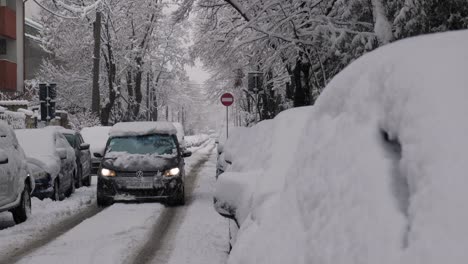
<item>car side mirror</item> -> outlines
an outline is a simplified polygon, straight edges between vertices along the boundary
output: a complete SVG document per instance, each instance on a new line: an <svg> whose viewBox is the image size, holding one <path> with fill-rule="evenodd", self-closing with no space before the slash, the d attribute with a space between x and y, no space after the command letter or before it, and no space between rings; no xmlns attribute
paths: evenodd
<svg viewBox="0 0 468 264"><path fill-rule="evenodd" d="M99 158L103 158L103 155L100 153L96 152L92 154L95 156L93 157Z"/></svg>
<svg viewBox="0 0 468 264"><path fill-rule="evenodd" d="M86 143L82 143L80 146L80 150L88 150L90 148L90 144Z"/></svg>
<svg viewBox="0 0 468 264"><path fill-rule="evenodd" d="M10 161L9 160L8 156L5 151L1 150L0 153L0 165L5 164L6 164Z"/></svg>
<svg viewBox="0 0 468 264"><path fill-rule="evenodd" d="M62 159L62 160L67 158L67 153L66 149L60 148L61 149L57 149L57 153L60 159Z"/></svg>
<svg viewBox="0 0 468 264"><path fill-rule="evenodd" d="M190 151L184 151L182 155L183 158L186 158L192 156L192 152Z"/></svg>

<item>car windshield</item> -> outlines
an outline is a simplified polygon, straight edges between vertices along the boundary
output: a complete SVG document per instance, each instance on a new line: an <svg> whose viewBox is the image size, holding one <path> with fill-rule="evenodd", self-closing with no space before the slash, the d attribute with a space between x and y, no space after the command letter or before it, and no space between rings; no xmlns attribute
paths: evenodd
<svg viewBox="0 0 468 264"><path fill-rule="evenodd" d="M64 135L68 142L72 147L75 147L76 138L75 135L71 134L64 134Z"/></svg>
<svg viewBox="0 0 468 264"><path fill-rule="evenodd" d="M131 154L146 154L169 155L173 155L177 153L176 143L172 135L158 134L154 134L152 135L137 136L133 136L117 137L111 138L106 152L125 152Z"/></svg>

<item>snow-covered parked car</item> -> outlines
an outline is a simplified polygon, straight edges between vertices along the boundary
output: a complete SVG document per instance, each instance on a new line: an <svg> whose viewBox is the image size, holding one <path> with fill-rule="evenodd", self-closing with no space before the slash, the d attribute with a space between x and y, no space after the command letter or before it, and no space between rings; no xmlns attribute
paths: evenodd
<svg viewBox="0 0 468 264"><path fill-rule="evenodd" d="M8 124L3 121L0 121L0 212L9 211L12 213L15 223L21 223L27 220L31 213L31 192L35 189L35 184L34 180L30 174L25 155L22 148L19 144L12 128Z"/></svg>
<svg viewBox="0 0 468 264"><path fill-rule="evenodd" d="M91 172L93 175L97 174L101 162L101 158L95 156L94 153L99 153L99 156L103 156L107 141L109 137L109 131L111 127L109 126L98 126L94 127L87 127L82 129L81 134L84 140L84 142L90 144L90 152L92 156L91 159L92 165Z"/></svg>
<svg viewBox="0 0 468 264"><path fill-rule="evenodd" d="M185 179L184 158L190 156L191 152L181 150L177 139L175 126L168 122L129 122L114 124L109 133L109 138L98 174L97 197L97 203L101 206L109 205L115 201L142 200L164 200L171 204L180 205L185 203ZM95 153L98 157L100 153Z"/></svg>
<svg viewBox="0 0 468 264"><path fill-rule="evenodd" d="M87 186L91 186L91 168L92 166L90 148L90 144L84 142L82 135L78 132L74 130L68 129L62 129L58 131L63 134L75 152L76 159L77 173L75 185L76 188L80 188L82 185Z"/></svg>
<svg viewBox="0 0 468 264"><path fill-rule="evenodd" d="M340 263L355 264L464 263L468 257L467 245L468 199L468 124L465 120L468 113L468 73L468 31L459 31L408 39L387 45L360 58L336 76L324 90L313 107L308 107L298 134L292 136L290 126L275 126L271 131L281 137L275 136L269 151L273 156L257 174L243 170L251 176L250 183L246 180L237 181L234 174L225 173L220 176L216 192L218 199L238 205L235 214L241 226L228 263L312 263L333 264ZM224 187L228 186L227 177L232 184L251 186L239 199L230 191L230 197L221 194ZM235 159L231 168L236 166Z"/></svg>
<svg viewBox="0 0 468 264"><path fill-rule="evenodd" d="M42 129L25 129L15 130L16 135L20 144L24 149L31 172L35 177L36 187L32 195L41 199L48 198L55 200L61 200L69 196L75 191L76 167L76 163L75 152L63 135L54 128L44 128Z"/></svg>

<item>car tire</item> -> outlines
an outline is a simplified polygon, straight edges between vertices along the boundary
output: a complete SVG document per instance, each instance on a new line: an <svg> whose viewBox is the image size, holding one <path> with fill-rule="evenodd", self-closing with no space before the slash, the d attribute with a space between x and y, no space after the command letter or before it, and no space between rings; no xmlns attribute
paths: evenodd
<svg viewBox="0 0 468 264"><path fill-rule="evenodd" d="M185 205L185 188L183 184L182 186L178 191L174 197L169 201L169 205L174 206L181 206Z"/></svg>
<svg viewBox="0 0 468 264"><path fill-rule="evenodd" d="M59 183L58 178L56 178L53 185L53 192L51 196L51 199L54 201L59 201L61 200L60 187Z"/></svg>
<svg viewBox="0 0 468 264"><path fill-rule="evenodd" d="M25 183L25 186L23 191L21 195L21 200L19 205L10 212L13 214L13 218L16 224L19 224L24 222L28 219L31 214L31 200L30 189L29 185Z"/></svg>
<svg viewBox="0 0 468 264"><path fill-rule="evenodd" d="M98 193L97 196L97 203L98 207L106 207L112 205L113 203L112 199L108 198L106 198L102 196Z"/></svg>
<svg viewBox="0 0 468 264"><path fill-rule="evenodd" d="M73 174L70 186L67 192L66 197L70 197L75 191L75 183L74 178L75 180L75 174Z"/></svg>
<svg viewBox="0 0 468 264"><path fill-rule="evenodd" d="M81 165L78 165L77 179L75 181L75 188L78 189L82 187L83 185L83 181L82 177L83 177L82 173L82 169Z"/></svg>
<svg viewBox="0 0 468 264"><path fill-rule="evenodd" d="M87 175L89 176L84 179L83 180L83 186L90 187L91 185L91 175Z"/></svg>

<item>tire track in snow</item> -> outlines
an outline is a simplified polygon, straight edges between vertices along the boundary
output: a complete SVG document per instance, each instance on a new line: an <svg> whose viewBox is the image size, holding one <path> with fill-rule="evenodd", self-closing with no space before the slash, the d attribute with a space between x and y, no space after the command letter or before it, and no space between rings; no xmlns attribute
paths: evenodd
<svg viewBox="0 0 468 264"><path fill-rule="evenodd" d="M186 205L177 207L168 207L164 209L157 221L154 225L148 240L142 248L136 252L125 262L130 264L135 263L144 264L151 263L157 257L163 261L167 261L169 259L171 251L171 245L177 233L187 214L188 208L193 200L192 194L195 188L201 171L203 166L209 159L215 146L214 144L209 150L207 154L196 163L192 167L187 175L191 175L186 178ZM207 147L211 140L205 143L201 149Z"/></svg>
<svg viewBox="0 0 468 264"><path fill-rule="evenodd" d="M22 258L45 246L60 236L73 228L78 225L83 221L94 216L102 211L103 209L98 207L94 204L86 209L70 217L51 227L51 228L44 232L46 235L37 238L30 241L26 243L20 248L14 250L10 253L0 259L0 263L16 263Z"/></svg>

